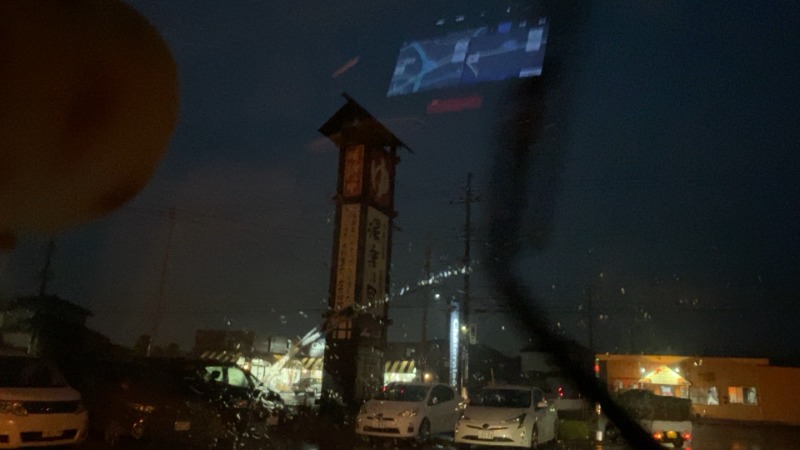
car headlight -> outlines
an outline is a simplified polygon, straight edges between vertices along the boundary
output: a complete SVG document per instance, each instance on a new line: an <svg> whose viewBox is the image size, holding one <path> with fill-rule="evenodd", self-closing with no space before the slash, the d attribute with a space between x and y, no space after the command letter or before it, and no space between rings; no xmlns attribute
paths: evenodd
<svg viewBox="0 0 800 450"><path fill-rule="evenodd" d="M418 409L416 408L409 408L398 415L401 417L407 418L416 416L418 413Z"/></svg>
<svg viewBox="0 0 800 450"><path fill-rule="evenodd" d="M526 413L524 413L520 414L520 415L510 419L505 420L504 422L507 423L512 423L510 424L516 423L519 429L523 426L526 417Z"/></svg>
<svg viewBox="0 0 800 450"><path fill-rule="evenodd" d="M12 401L0 401L0 413L15 414L13 415L24 416L28 414L28 412L23 406L22 402Z"/></svg>
<svg viewBox="0 0 800 450"><path fill-rule="evenodd" d="M239 398L240 399L234 399L231 406L236 409L244 409L248 407L249 403L247 399L243 399Z"/></svg>
<svg viewBox="0 0 800 450"><path fill-rule="evenodd" d="M129 407L134 410L140 413L146 414L150 414L156 409L154 406L145 404L137 403L129 403L128 406Z"/></svg>

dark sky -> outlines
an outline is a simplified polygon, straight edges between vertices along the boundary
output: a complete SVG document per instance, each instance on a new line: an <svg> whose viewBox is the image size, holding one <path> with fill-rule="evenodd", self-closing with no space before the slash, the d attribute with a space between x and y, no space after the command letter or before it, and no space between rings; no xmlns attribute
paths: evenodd
<svg viewBox="0 0 800 450"><path fill-rule="evenodd" d="M316 326L326 305L332 241L337 150L315 130L344 103L344 90L372 112L415 151L401 154L396 183L397 230L393 240L391 339L411 341L420 337L421 298L396 294L419 280L427 248L434 273L459 264L463 253L464 185L470 171L477 196L487 189L497 148L496 123L511 107L510 82L401 98L385 97L400 45L404 39L430 37L437 19L497 12L497 2L394 2L343 2L195 1L190 8L176 2L128 1L161 31L177 61L181 86L181 118L164 161L142 194L111 216L57 236L50 291L94 311L89 325L126 346L159 323L156 339L191 348L194 330L202 328L246 329L266 334L297 336ZM556 328L586 343L587 286L594 286L595 342L603 351L713 353L797 358L800 287L800 71L800 8L791 1L735 2L594 1L582 15L555 14L543 75L550 76L544 136L532 165L521 259L517 267ZM473 299L479 339L513 355L525 342L493 293L484 271L485 202L473 205ZM47 240L43 237L22 238L14 252L0 256L3 295L35 294ZM482 109L438 115L425 114L426 100L476 93L484 97ZM429 336L444 337L445 302L432 304ZM458 294L462 280L454 276L438 287L444 298ZM338 77L331 74L355 56L359 62ZM160 297L163 305L160 323L155 316Z"/></svg>

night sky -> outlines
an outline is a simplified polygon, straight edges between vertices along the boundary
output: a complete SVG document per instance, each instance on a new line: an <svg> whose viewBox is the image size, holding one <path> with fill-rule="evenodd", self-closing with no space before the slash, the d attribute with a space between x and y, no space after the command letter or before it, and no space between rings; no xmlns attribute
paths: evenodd
<svg viewBox="0 0 800 450"><path fill-rule="evenodd" d="M268 335L298 336L317 325L326 306L332 247L337 149L316 131L344 102L341 92L347 92L410 146L397 167L390 340L412 341L420 338L421 294L399 295L400 289L419 282L428 249L432 273L459 266L464 252L465 189L467 174L472 172L474 189L471 294L479 340L513 356L529 339L506 315L507 308L495 296L485 272L486 193L498 147L495 124L511 109L513 81L400 97L385 97L401 42L433 35L440 17L451 27L458 15L477 20L479 13L498 14L498 2L379 2L194 1L189 9L182 2L130 1L161 32L177 60L181 92L180 120L164 160L142 193L110 216L57 235L48 291L94 311L88 325L126 346L155 329L156 343L176 342L189 350L197 329L245 329ZM544 75L549 79L543 132L531 170L517 269L558 331L587 344L587 307L591 295L596 349L611 352L664 352L798 358L800 270L800 7L789 1L735 2L596 1L581 14L559 11L552 16L551 52L545 56ZM0 296L36 294L48 240L45 236L21 237L15 250L0 256ZM443 298L431 301L428 337L445 337L446 298L459 295L463 280L453 276L434 288ZM482 94L481 109L442 114L426 114L427 100ZM356 64L334 78L335 71L358 56ZM156 317L160 297L163 315Z"/></svg>

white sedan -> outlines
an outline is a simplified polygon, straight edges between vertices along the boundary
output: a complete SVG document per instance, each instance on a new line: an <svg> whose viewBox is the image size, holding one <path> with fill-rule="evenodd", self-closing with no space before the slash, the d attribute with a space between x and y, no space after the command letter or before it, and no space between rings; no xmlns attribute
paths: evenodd
<svg viewBox="0 0 800 450"><path fill-rule="evenodd" d="M453 387L438 383L431 384L411 383L390 383L382 388L376 396L363 404L357 416L355 430L357 434L365 438L386 438L405 439L420 443L426 441L431 435L445 433L452 434L462 408L461 398Z"/></svg>
<svg viewBox="0 0 800 450"><path fill-rule="evenodd" d="M484 388L470 400L455 428L454 441L458 447L465 448L471 445L536 448L540 443L556 440L557 412L545 400L543 391L537 388L528 386L512 386L489 386Z"/></svg>

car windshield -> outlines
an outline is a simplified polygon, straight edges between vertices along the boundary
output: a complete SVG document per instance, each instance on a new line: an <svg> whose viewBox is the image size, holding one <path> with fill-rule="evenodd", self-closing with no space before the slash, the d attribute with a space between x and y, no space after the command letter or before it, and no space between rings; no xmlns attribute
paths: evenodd
<svg viewBox="0 0 800 450"><path fill-rule="evenodd" d="M378 400L383 400L403 402L419 402L424 401L430 389L429 386L412 385L394 384L390 384L378 392L374 398Z"/></svg>
<svg viewBox="0 0 800 450"><path fill-rule="evenodd" d="M182 395L196 393L195 389L202 380L194 374L186 371L179 367L172 364L165 364L160 361L141 361L136 363L123 365L117 368L114 381L117 384L121 383L135 392L147 392L157 396Z"/></svg>
<svg viewBox="0 0 800 450"><path fill-rule="evenodd" d="M64 387L67 385L64 379L53 366L45 362L35 358L25 357L12 357L4 356L0 358L0 388L55 388Z"/></svg>
<svg viewBox="0 0 800 450"><path fill-rule="evenodd" d="M530 390L503 389L483 389L474 397L469 400L469 405L474 406L509 408L526 408L530 407L532 398Z"/></svg>
<svg viewBox="0 0 800 450"><path fill-rule="evenodd" d="M625 420L613 400L633 388L690 402L694 419L800 426L800 413L785 390L800 383L800 275L800 1L648 0L309 0L290 2L270 0L76 0L55 2L0 0L0 345L52 360L71 386L93 386L104 361L137 358L185 358L221 366L201 376L228 386L262 386L278 393L293 408L325 413L350 426L363 403L389 383L405 383L408 395L393 388L380 396L410 399L411 384L449 386L458 398L474 398L486 386L530 386L557 408L568 406L618 422ZM729 436L715 428L704 436Z"/></svg>

